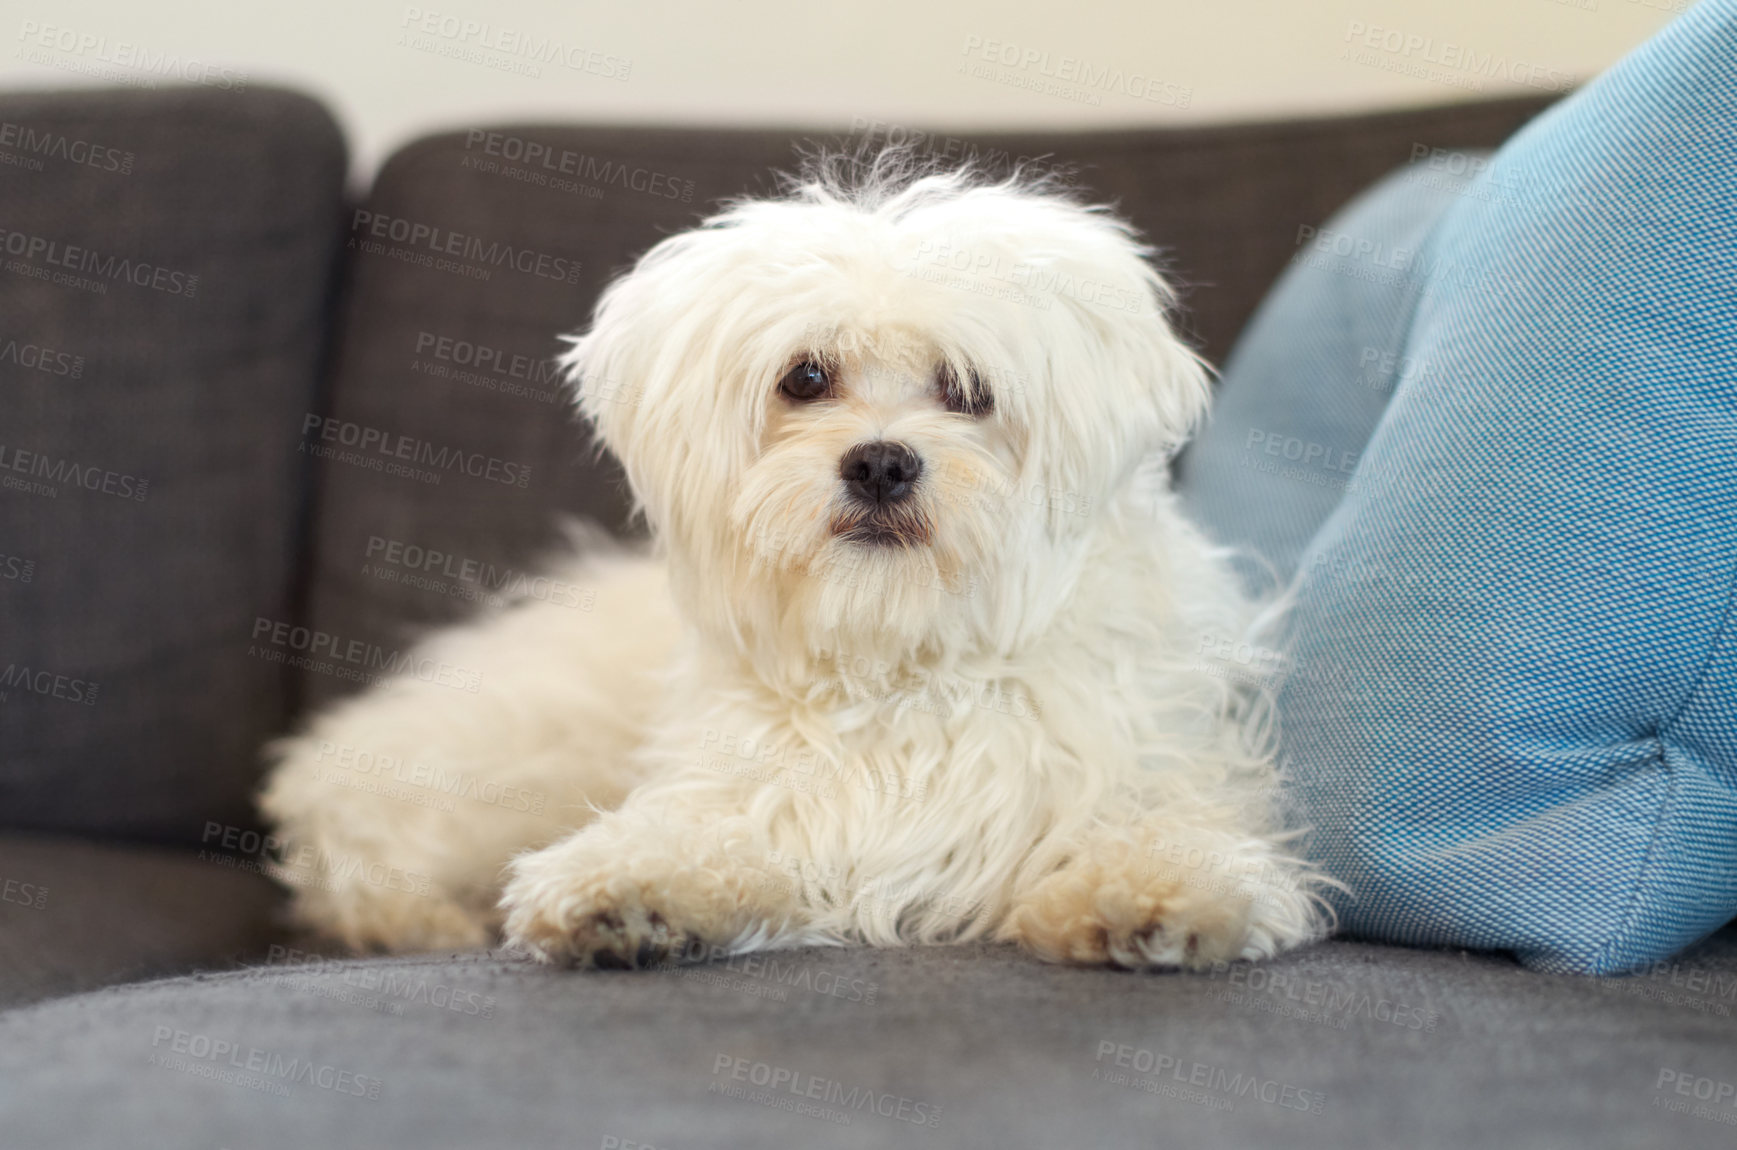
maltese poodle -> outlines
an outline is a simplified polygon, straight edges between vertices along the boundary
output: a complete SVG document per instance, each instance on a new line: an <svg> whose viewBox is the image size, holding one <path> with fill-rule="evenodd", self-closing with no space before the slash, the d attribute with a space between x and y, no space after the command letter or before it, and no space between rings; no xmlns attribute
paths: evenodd
<svg viewBox="0 0 1737 1150"><path fill-rule="evenodd" d="M486 945L498 936L544 961L626 968L794 945L1015 941L1048 961L1187 969L1269 956L1325 934L1319 875L1287 852L1265 691L1238 669L1258 614L1219 553L1184 519L1168 489L1168 462L1208 405L1209 373L1169 326L1172 295L1130 226L1048 182L928 170L885 157L814 162L776 198L737 200L696 228L658 243L608 289L562 362L600 441L620 458L655 544L647 555L592 545L551 572L587 595L523 599L423 642L417 660L475 669L474 691L416 675L396 678L335 706L271 749L274 768L262 797L301 922L355 947L406 950Z"/></svg>

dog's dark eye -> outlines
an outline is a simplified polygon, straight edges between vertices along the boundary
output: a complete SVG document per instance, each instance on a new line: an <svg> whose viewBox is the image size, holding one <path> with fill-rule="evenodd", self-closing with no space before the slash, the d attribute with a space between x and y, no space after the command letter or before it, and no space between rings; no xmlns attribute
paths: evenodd
<svg viewBox="0 0 1737 1150"><path fill-rule="evenodd" d="M975 418L985 416L993 410L993 397L974 370L968 375L969 387L964 384L951 366L944 364L939 370L937 380L944 406L953 413L967 415Z"/></svg>
<svg viewBox="0 0 1737 1150"><path fill-rule="evenodd" d="M779 390L786 396L794 400L804 402L815 400L825 396L832 390L832 377L826 366L813 360L805 360L792 367L780 381Z"/></svg>

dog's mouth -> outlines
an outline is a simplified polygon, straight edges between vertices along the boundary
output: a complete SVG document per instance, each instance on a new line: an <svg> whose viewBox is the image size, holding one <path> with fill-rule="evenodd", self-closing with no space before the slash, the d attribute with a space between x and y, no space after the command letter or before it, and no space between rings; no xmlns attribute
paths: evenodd
<svg viewBox="0 0 1737 1150"><path fill-rule="evenodd" d="M916 512L893 507L874 507L850 508L835 514L831 522L833 536L853 545L869 548L915 549L930 544L933 536L933 525L927 517Z"/></svg>

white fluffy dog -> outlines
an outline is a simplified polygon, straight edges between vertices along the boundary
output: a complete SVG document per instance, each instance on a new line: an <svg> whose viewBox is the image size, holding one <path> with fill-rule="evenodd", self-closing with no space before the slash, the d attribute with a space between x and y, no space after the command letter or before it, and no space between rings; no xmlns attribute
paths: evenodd
<svg viewBox="0 0 1737 1150"><path fill-rule="evenodd" d="M1013 939L1048 960L1152 968L1266 957L1325 932L1313 872L1285 853L1262 698L1221 655L1246 636L1254 616L1223 560L1180 515L1166 489L1166 464L1207 405L1208 373L1168 326L1169 291L1128 226L1043 184L909 170L887 157L871 163L819 162L781 199L737 202L696 229L660 242L610 288L564 362L602 442L619 456L656 541L654 558L592 551L555 572L589 591L592 610L531 598L425 643L421 656L481 672L474 694L412 677L392 681L335 707L274 749L277 764L262 801L287 847L283 867L303 921L354 946L415 949L486 944L496 930L541 959L618 967L817 941L901 944Z"/></svg>

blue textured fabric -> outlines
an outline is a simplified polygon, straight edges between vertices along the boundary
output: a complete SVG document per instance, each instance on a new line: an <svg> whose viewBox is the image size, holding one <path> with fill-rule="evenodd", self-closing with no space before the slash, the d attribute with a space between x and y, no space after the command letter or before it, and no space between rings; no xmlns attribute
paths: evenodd
<svg viewBox="0 0 1737 1150"><path fill-rule="evenodd" d="M1366 244L1352 259L1400 271L1377 308L1400 326L1398 384L1367 445L1357 446L1370 414L1334 398L1314 441L1358 454L1341 498L1291 492L1260 510L1246 482L1233 496L1205 491L1246 450L1249 430L1299 407L1311 381L1341 392L1353 342L1320 334L1291 348L1289 390L1233 370L1285 352L1244 350L1226 378L1227 407L1188 472L1188 493L1208 526L1290 563L1297 534L1327 517L1296 565L1288 670L1278 689L1286 762L1316 858L1352 889L1336 906L1349 932L1396 941L1510 949L1537 969L1610 974L1665 957L1737 916L1737 637L1731 608L1737 564L1737 0L1705 0L1616 67L1521 131L1436 219L1412 218L1422 246L1401 256ZM1275 528L1282 515L1315 518Z"/></svg>
<svg viewBox="0 0 1737 1150"><path fill-rule="evenodd" d="M1422 245L1446 209L1469 191L1467 173L1489 165L1486 156L1430 151L1350 203L1323 226L1298 226L1297 250L1290 267L1254 315L1228 361L1214 415L1183 460L1181 487L1194 518L1211 528L1217 541L1233 546L1249 589L1265 594L1290 578L1301 555L1352 481L1362 452L1400 381L1428 368L1403 356L1404 338L1425 279L1413 265Z"/></svg>

